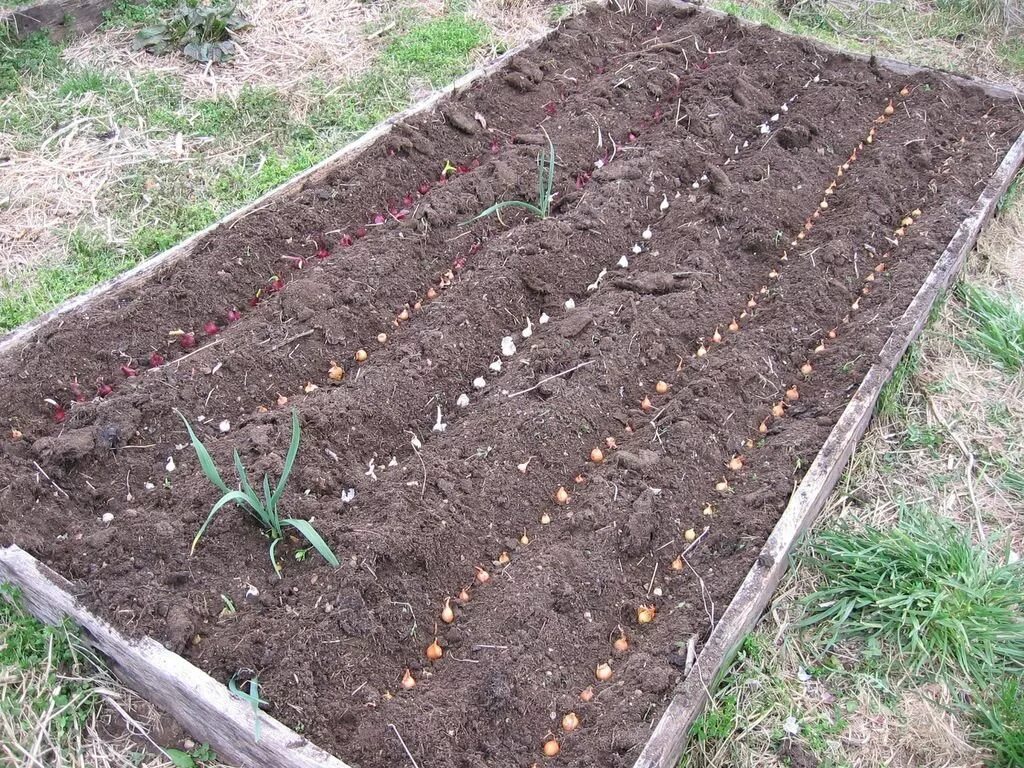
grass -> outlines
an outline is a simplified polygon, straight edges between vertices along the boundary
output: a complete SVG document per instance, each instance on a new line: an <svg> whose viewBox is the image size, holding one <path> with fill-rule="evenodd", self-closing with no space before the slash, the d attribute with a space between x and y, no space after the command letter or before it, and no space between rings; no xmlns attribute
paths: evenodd
<svg viewBox="0 0 1024 768"><path fill-rule="evenodd" d="M1011 374L1019 372L1024 364L1024 305L1009 297L1001 297L991 291L962 282L957 289L957 295L962 303L962 314L969 326L957 339L957 343L969 353L979 358L993 363Z"/></svg>
<svg viewBox="0 0 1024 768"><path fill-rule="evenodd" d="M785 3L792 9L784 13L778 4L765 0L712 0L712 5L729 13L790 32L814 37L855 51L892 53L938 67L969 70L981 64L1024 77L1024 44L1019 37L1019 31L1008 26L1003 19L1005 6L1002 0L939 0L927 6L908 2L864 3L823 0L799 0Z"/></svg>
<svg viewBox="0 0 1024 768"><path fill-rule="evenodd" d="M930 667L941 673L959 672L978 681L993 673L1018 674L1024 670L1024 564L1005 562L1005 557L973 544L969 533L956 525L916 509L906 509L898 525L887 530L869 527L861 531L836 529L823 532L810 544L807 559L824 577L826 584L807 598L813 612L801 623L805 626L825 623L831 630L830 645L851 637L894 644L915 673Z"/></svg>
<svg viewBox="0 0 1024 768"><path fill-rule="evenodd" d="M907 402L910 396L910 388L911 384L920 364L920 351L918 347L912 344L897 365L890 379L883 388L879 396L877 406L877 414L895 421L905 415Z"/></svg>
<svg viewBox="0 0 1024 768"><path fill-rule="evenodd" d="M170 11L172 11L180 5L181 0L144 0L138 3L131 0L118 0L104 14L104 24L105 28L138 27L150 25L158 21Z"/></svg>
<svg viewBox="0 0 1024 768"><path fill-rule="evenodd" d="M433 86L448 82L464 71L466 61L470 52L484 43L487 37L487 29L484 24L461 14L455 14L415 25L389 44L382 54L379 65L393 77L426 77Z"/></svg>
<svg viewBox="0 0 1024 768"><path fill-rule="evenodd" d="M97 284L113 277L135 264L138 260L131 252L110 247L97 235L84 231L74 231L67 238L67 257L65 261L42 266L35 271L31 280L22 285L13 280L0 283L0 331L16 327L71 297L88 290Z"/></svg>
<svg viewBox="0 0 1024 768"><path fill-rule="evenodd" d="M1024 503L1024 470L1017 468L1009 468L1004 471L1000 477L1000 483L1002 487L1019 501Z"/></svg>
<svg viewBox="0 0 1024 768"><path fill-rule="evenodd" d="M995 768L1019 768L1024 765L1024 688L1018 679L1009 679L996 683L996 694L987 701L975 707L973 711L974 718L979 723L978 741L989 750L992 756L989 765Z"/></svg>
<svg viewBox="0 0 1024 768"><path fill-rule="evenodd" d="M997 203L997 214L1001 214L1010 209L1021 196L1024 191L1024 170L1021 170L1014 178L1004 194L1001 197ZM1024 55L1024 44L1022 44L1022 55ZM1024 66L1024 61L1021 65Z"/></svg>
<svg viewBox="0 0 1024 768"><path fill-rule="evenodd" d="M21 86L23 79L26 75L55 72L60 69L59 56L59 48L55 45L42 33L35 34L23 41L16 41L9 30L0 28L0 99L17 91Z"/></svg>
<svg viewBox="0 0 1024 768"><path fill-rule="evenodd" d="M81 742L96 716L100 701L98 693L85 677L94 669L92 657L82 649L74 635L65 627L52 627L40 624L21 607L20 595L8 585L0 585L0 691L0 718L3 722L4 739L0 743L0 753L15 764L62 765L68 762L74 745Z"/></svg>

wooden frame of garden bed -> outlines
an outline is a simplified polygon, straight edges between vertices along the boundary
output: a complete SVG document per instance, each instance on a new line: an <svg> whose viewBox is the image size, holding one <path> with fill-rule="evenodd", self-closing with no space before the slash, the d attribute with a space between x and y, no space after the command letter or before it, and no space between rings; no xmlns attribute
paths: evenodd
<svg viewBox="0 0 1024 768"><path fill-rule="evenodd" d="M689 675L680 684L633 768L674 768L685 749L689 729L702 712L740 643L761 615L788 566L789 553L818 516L872 416L876 400L905 351L921 331L936 300L950 285L1024 160L1024 130L1004 158L906 310L808 470L720 621L714 626ZM172 716L198 740L210 743L224 759L240 766L274 766L278 768L348 768L346 764L264 713L260 715L262 733L259 743L254 740L254 713L248 704L230 694L225 686L149 637L131 641L86 608L76 599L72 584L14 544L0 550L0 579L19 588L27 609L43 622L56 623L68 618L81 628L84 640L108 660L114 673L129 687ZM547 37L547 32L392 117L320 163L160 255L70 301L0 339L0 354L5 354L60 325L68 312L126 292L153 276L172 269L202 240L219 229L273 204L277 198L302 189L389 132L395 123L434 108L440 100L505 67L515 54ZM1013 89L887 59L872 58L873 63L902 75L930 72L958 83L978 87L994 98L1014 99L1024 107L1024 94ZM665 6L692 7L681 0L661 0ZM863 61L869 57L830 49ZM727 15L701 8L703 14Z"/></svg>

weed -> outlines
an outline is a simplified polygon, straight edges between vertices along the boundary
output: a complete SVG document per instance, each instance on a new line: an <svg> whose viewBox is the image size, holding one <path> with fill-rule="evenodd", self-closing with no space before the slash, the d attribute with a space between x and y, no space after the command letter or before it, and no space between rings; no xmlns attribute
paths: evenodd
<svg viewBox="0 0 1024 768"><path fill-rule="evenodd" d="M134 50L145 50L156 55L161 55L173 48L179 48L185 56L198 62L220 62L232 58L237 49L232 39L236 33L250 26L246 17L238 11L234 4L219 2L201 6L197 0L188 0L181 3L167 19L143 28L137 35L133 44Z"/></svg>
<svg viewBox="0 0 1024 768"><path fill-rule="evenodd" d="M1013 427L1015 418L1012 412L1005 402L999 401L994 401L986 404L985 409L985 420L991 424L1005 430Z"/></svg>
<svg viewBox="0 0 1024 768"><path fill-rule="evenodd" d="M204 743L188 751L170 748L164 750L170 759L175 768L198 768L202 766L217 763L219 759L216 753L208 744ZM138 765L143 764L141 758Z"/></svg>
<svg viewBox="0 0 1024 768"><path fill-rule="evenodd" d="M546 219L549 215L552 198L552 189L554 181L555 159L555 150L550 138L548 136L548 151L539 153L537 160L538 173L537 190L537 205L520 200L502 201L491 206L480 213L466 224L493 214L498 214L506 208L515 207L521 208L540 219Z"/></svg>
<svg viewBox="0 0 1024 768"><path fill-rule="evenodd" d="M883 388L878 398L877 411L879 415L893 419L906 416L906 405L911 396L910 390L913 379L919 369L921 356L918 345L911 345L894 370L890 379Z"/></svg>
<svg viewBox="0 0 1024 768"><path fill-rule="evenodd" d="M711 703L703 713L695 722L691 730L691 738L699 742L708 742L721 740L731 736L736 725L737 707L737 699L735 695L729 695L719 700Z"/></svg>
<svg viewBox="0 0 1024 768"><path fill-rule="evenodd" d="M965 334L957 336L955 340L959 346L979 358L994 363L1010 374L1018 372L1024 367L1024 307L1008 297L1003 298L982 288L961 282L957 288L957 295L963 303L961 314L975 327Z"/></svg>
<svg viewBox="0 0 1024 768"><path fill-rule="evenodd" d="M994 696L974 707L972 713L979 726L976 738L980 745L989 750L992 756L988 764L994 768L1019 768L1024 765L1024 688L1018 679L1006 679L1000 683Z"/></svg>
<svg viewBox="0 0 1024 768"><path fill-rule="evenodd" d="M1004 471L999 480L1004 489L1023 502L1024 502L1024 471L1015 467L1010 467Z"/></svg>
<svg viewBox="0 0 1024 768"><path fill-rule="evenodd" d="M552 24L557 25L571 15L571 9L566 5L562 3L556 3L549 9L549 19Z"/></svg>
<svg viewBox="0 0 1024 768"><path fill-rule="evenodd" d="M1024 190L1024 170L1021 170L1015 177L1008 187L1006 192L1001 196L997 203L997 213L1001 214L1010 209L1019 198ZM1024 52L1024 44L1022 44L1022 52ZM1024 69L1024 61L1022 61L1022 69Z"/></svg>
<svg viewBox="0 0 1024 768"><path fill-rule="evenodd" d="M32 753L40 765L64 765L70 756L57 751L80 742L90 728L101 699L85 680L96 660L80 646L69 625L48 626L37 621L22 607L20 591L10 585L3 583L0 587L0 681L0 713L22 713L17 720L18 731L5 730L2 751L7 755Z"/></svg>
<svg viewBox="0 0 1024 768"><path fill-rule="evenodd" d="M208 451L183 415L178 413L185 425L204 474L224 494L213 506L207 518L195 536L191 548L193 554L201 537L219 510L229 503L234 503L246 510L254 517L270 538L269 555L275 571L280 575L280 568L275 557L276 546L284 536L283 529L287 527L292 528L301 535L332 565L338 567L339 561L327 544L308 521L301 519L280 517L279 503L294 465L301 437L301 431L297 409L292 409L292 436L279 481L272 492L268 476L264 474L262 484L263 498L251 486L247 473L236 448L233 458L241 489L231 489L225 484Z"/></svg>
<svg viewBox="0 0 1024 768"><path fill-rule="evenodd" d="M938 457L938 449L944 442L940 431L930 426L909 422L906 426L903 442L905 446L911 449L927 449L933 457Z"/></svg>
<svg viewBox="0 0 1024 768"><path fill-rule="evenodd" d="M998 562L988 549L973 546L969 534L950 522L918 510L903 510L899 524L888 531L868 527L862 532L843 530L824 531L810 546L806 559L825 576L826 584L807 598L810 613L800 624L806 626L827 622L832 628L831 643L850 636L896 644L915 672L929 665L942 672L957 668L978 680L994 673L1018 674L1024 670L1024 620L1020 597L1024 584L1024 564Z"/></svg>

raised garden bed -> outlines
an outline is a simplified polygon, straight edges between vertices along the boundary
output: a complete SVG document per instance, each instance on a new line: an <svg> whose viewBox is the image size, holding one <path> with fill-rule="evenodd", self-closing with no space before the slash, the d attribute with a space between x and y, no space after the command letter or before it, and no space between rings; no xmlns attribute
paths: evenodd
<svg viewBox="0 0 1024 768"><path fill-rule="evenodd" d="M256 673L270 714L326 750L362 768L418 762L422 766L671 765L706 684L770 592L794 538L845 462L880 387L1020 161L1024 118L1014 103L935 73L888 69L776 33L665 4L646 14L588 13L432 110L420 111L284 194L275 195L169 258L9 339L0 371L7 398L0 509L4 543L15 543L70 580L81 604L130 636L150 635L222 683ZM229 479L233 449L255 476L281 473L293 407L300 415L303 442L281 505L293 517L310 519L342 562L336 570L296 538L281 541L276 574L260 530L232 506L220 513L191 556L189 545L219 494L204 478L175 408L188 417ZM551 137L557 159L550 216L542 220L518 209L464 223L501 199L536 201L537 160ZM10 580L32 586L33 565L14 548L0 562ZM227 731L227 755L257 761L250 734ZM715 635L652 739L651 731L716 623ZM271 740L287 753L289 735L267 719ZM293 764L316 764L322 757L303 745ZM560 726L569 711L579 718L571 733ZM31 590L37 611L49 588ZM444 655L426 658L435 639Z"/></svg>

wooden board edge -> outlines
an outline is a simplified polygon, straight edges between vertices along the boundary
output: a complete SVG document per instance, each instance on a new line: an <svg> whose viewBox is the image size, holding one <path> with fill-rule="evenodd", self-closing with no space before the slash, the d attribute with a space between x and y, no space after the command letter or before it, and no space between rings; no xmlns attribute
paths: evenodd
<svg viewBox="0 0 1024 768"><path fill-rule="evenodd" d="M432 109L445 97L459 93L480 79L505 68L512 59L527 48L544 40L556 30L548 29L539 33L493 60L472 70L445 87L386 119L326 158L296 175L242 207L229 212L225 216L172 247L141 262L133 268L98 285L86 292L70 299L40 316L0 337L0 355L10 354L19 346L58 321L72 311L92 303L119 295L158 271L171 267L186 258L199 243L222 228L273 204L278 200L325 175L340 163L356 156L378 139L388 134L396 123Z"/></svg>
<svg viewBox="0 0 1024 768"><path fill-rule="evenodd" d="M19 547L14 545L0 549L0 582L7 582L19 590L25 607L36 619L55 625L69 618L80 630L84 642L110 661L112 671L129 687L174 718L198 740L209 743L223 759L242 768L348 768L347 765L265 713L260 714L260 739L256 742L254 714L249 704L232 695L226 687L184 659L148 637L131 641L83 606L72 593L73 585Z"/></svg>
<svg viewBox="0 0 1024 768"><path fill-rule="evenodd" d="M954 280L996 206L1024 162L1024 134L1023 130L988 182L968 216L962 222L901 318L895 323L890 336L802 480L732 601L711 633L687 678L681 683L638 758L633 768L676 768L684 752L691 727L704 710L716 686L746 635L755 626L787 569L792 548L815 521L836 484L873 415L875 403L909 345L922 331L934 304Z"/></svg>
<svg viewBox="0 0 1024 768"><path fill-rule="evenodd" d="M902 60L847 50L817 39L793 34L764 23L755 21L695 2L684 0L648 0L649 6L664 5L676 8L689 9L718 18L732 18L744 26L758 28L769 28L792 37L800 37L835 55L841 55L864 62L874 62L880 67L903 75L930 74L949 80L961 86L978 88L993 98L1016 100L1024 111L1024 91L1006 84L993 82L982 78L976 78L933 67L913 64Z"/></svg>
<svg viewBox="0 0 1024 768"><path fill-rule="evenodd" d="M0 12L0 28L8 26L12 29L16 38L23 39L37 32L45 33L51 40L62 40L73 34L79 34L95 30L103 23L104 15L114 4L114 0L44 0L40 2L26 2Z"/></svg>

